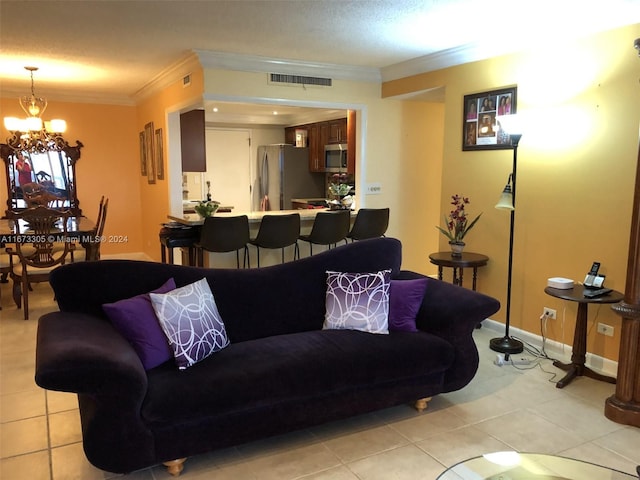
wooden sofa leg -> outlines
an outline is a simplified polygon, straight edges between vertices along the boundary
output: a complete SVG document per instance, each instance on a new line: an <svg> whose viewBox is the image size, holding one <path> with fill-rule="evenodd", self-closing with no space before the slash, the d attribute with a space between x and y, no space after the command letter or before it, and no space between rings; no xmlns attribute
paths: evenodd
<svg viewBox="0 0 640 480"><path fill-rule="evenodd" d="M173 476L179 476L183 469L186 458L181 458L174 460L168 461L163 463L167 468L168 473Z"/></svg>
<svg viewBox="0 0 640 480"><path fill-rule="evenodd" d="M415 403L415 407L418 412L422 412L427 409L428 405L428 403L431 399L433 397L428 397L426 398L418 399Z"/></svg>

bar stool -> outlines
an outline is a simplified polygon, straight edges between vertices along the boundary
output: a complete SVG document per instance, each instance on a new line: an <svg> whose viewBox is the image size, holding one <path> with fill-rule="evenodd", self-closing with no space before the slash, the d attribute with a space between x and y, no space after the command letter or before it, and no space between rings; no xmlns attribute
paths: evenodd
<svg viewBox="0 0 640 480"><path fill-rule="evenodd" d="M346 237L349 232L350 224L350 210L336 210L338 211L322 212L317 213L310 234L306 235L300 235L299 239L303 241L309 242L310 248L310 255L313 255L312 248L312 244L325 245L329 247L334 246L339 242L344 240L347 243Z"/></svg>
<svg viewBox="0 0 640 480"><path fill-rule="evenodd" d="M284 252L285 248L294 244L294 253L293 260L299 259L299 247L297 241L300 234L300 224L301 222L299 213L279 215L264 215L261 222L258 233L255 239L250 240L250 244L255 245L257 252L257 266L260 267L260 248L275 249L281 248L282 263L284 263Z"/></svg>
<svg viewBox="0 0 640 480"><path fill-rule="evenodd" d="M174 228L162 227L159 233L159 238L161 246L161 259L162 263L167 263L167 253L168 255L168 263L173 264L174 260L174 248L188 248L188 263L191 267L196 265L196 244L200 235L200 227L180 228Z"/></svg>
<svg viewBox="0 0 640 480"><path fill-rule="evenodd" d="M352 228L347 236L351 241L382 237L388 228L390 208L371 209L363 208L358 211Z"/></svg>
<svg viewBox="0 0 640 480"><path fill-rule="evenodd" d="M248 248L248 244L250 240L248 217L247 215L234 216L214 216L206 217L200 233L200 238L196 246L198 249L198 266L203 266L204 262L203 255L204 251L219 253L236 252L237 268L240 268L239 257L239 250L244 249L243 264L243 268L250 268L250 264Z"/></svg>

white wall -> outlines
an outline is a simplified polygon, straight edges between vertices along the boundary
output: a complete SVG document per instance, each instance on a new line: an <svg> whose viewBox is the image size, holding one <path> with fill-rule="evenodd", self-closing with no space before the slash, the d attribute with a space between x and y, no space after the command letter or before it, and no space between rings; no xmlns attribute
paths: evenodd
<svg viewBox="0 0 640 480"><path fill-rule="evenodd" d="M406 189L407 168L424 159L412 158L420 153L402 148L412 130L403 128L403 107L406 103L401 100L381 98L380 84L357 81L335 80L331 88L305 88L267 84L265 73L247 72L205 68L204 73L205 78L204 99L209 100L234 101L244 103L267 103L351 110L355 110L357 118L356 145L356 181L359 186L356 200L358 207L381 206L389 207L391 212L388 236L399 238L403 244L403 267L421 272L432 273L432 266L428 263L427 254L438 249L437 240L430 246L427 239L412 234L411 227L425 222L425 209L429 208L439 212L441 206L422 204L415 201L407 209ZM380 183L383 191L378 195L364 195L366 183ZM440 183L440 178L425 178L422 186L427 190Z"/></svg>

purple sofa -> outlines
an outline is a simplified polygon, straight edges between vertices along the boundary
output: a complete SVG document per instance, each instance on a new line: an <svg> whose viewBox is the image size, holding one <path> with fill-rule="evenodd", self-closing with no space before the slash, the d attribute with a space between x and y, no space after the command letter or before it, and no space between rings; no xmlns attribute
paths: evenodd
<svg viewBox="0 0 640 480"><path fill-rule="evenodd" d="M472 338L473 327L499 309L499 302L491 297L430 278L416 320L418 332L391 331L387 336L352 330L322 330L325 313L326 271L367 272L391 269L393 279L425 278L416 273L401 270L401 244L397 239L385 238L356 242L296 261L255 270L207 269L148 262L109 260L65 265L52 272L51 281L60 310L39 318L36 357L36 383L46 389L78 393L85 454L92 464L107 471L122 473L165 462L173 474L179 474L185 457L429 397L462 388L475 376L479 355ZM118 333L104 314L101 305L148 292L172 277L179 287L207 277L231 344L184 371L170 361L146 371L132 346Z"/></svg>

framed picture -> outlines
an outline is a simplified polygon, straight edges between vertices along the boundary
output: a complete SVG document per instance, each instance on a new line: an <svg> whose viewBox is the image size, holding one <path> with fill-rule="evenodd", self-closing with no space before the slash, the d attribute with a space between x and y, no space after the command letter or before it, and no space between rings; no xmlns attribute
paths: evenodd
<svg viewBox="0 0 640 480"><path fill-rule="evenodd" d="M150 122L145 125L144 135L145 133L145 162L147 170L147 179L149 184L155 184L156 182L155 150L154 147L154 129L153 122Z"/></svg>
<svg viewBox="0 0 640 480"><path fill-rule="evenodd" d="M508 149L512 148L510 138L501 127L500 120L504 116L516 114L517 104L517 86L474 94L464 95L464 102L462 137L462 151L479 150Z"/></svg>
<svg viewBox="0 0 640 480"><path fill-rule="evenodd" d="M157 169L157 180L164 180L163 150L163 141L162 128L155 130L155 153Z"/></svg>
<svg viewBox="0 0 640 480"><path fill-rule="evenodd" d="M139 133L140 154L141 176L147 176L146 156L145 143L145 132L143 131Z"/></svg>

